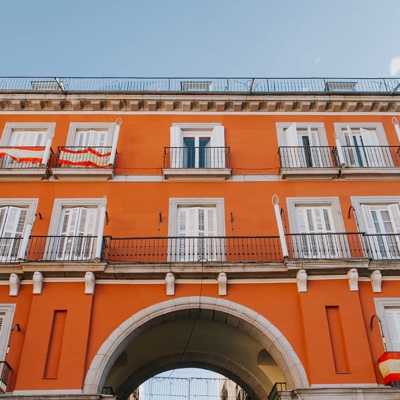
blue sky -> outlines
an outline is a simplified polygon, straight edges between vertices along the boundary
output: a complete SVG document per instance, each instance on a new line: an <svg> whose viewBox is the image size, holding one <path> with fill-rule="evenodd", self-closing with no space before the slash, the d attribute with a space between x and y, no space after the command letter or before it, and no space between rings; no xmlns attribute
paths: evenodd
<svg viewBox="0 0 400 400"><path fill-rule="evenodd" d="M400 0L143 0L0 0L1 11L0 38L0 76L145 76L176 77L186 76L231 77L385 77L400 75Z"/></svg>

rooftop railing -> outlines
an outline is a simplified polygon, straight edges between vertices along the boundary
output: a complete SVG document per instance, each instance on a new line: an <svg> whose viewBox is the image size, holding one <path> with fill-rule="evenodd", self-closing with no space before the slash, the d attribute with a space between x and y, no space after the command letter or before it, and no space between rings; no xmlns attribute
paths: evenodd
<svg viewBox="0 0 400 400"><path fill-rule="evenodd" d="M18 77L0 77L0 91L11 92L60 92L64 93L71 92L136 92L140 93L149 92L180 93L202 92L259 94L268 93L330 93L335 94L342 93L349 94L370 93L391 95L400 93L400 78L242 78L204 78L198 77L190 78L181 77L167 78L145 77Z"/></svg>

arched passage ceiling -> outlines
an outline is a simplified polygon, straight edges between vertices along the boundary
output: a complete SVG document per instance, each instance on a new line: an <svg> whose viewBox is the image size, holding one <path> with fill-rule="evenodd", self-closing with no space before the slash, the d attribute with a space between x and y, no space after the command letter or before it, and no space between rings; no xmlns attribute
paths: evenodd
<svg viewBox="0 0 400 400"><path fill-rule="evenodd" d="M105 382L105 386L111 386L120 399L126 399L132 391L144 381L160 372L174 368L191 367L204 368L218 372L230 378L240 385L251 395L252 399L264 399L276 381L285 381L281 372L271 356L267 368L260 360L259 354L266 351L262 344L249 334L246 330L240 329L240 319L235 320L227 314L210 310L196 310L175 312L156 319L143 330L141 334L131 340L112 367Z"/></svg>

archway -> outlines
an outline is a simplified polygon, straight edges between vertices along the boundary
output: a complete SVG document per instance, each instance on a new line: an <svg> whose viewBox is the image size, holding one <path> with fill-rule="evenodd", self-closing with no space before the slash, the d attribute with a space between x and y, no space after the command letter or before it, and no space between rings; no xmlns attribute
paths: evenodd
<svg viewBox="0 0 400 400"><path fill-rule="evenodd" d="M119 326L103 344L94 358L85 379L84 393L100 393L103 386L111 386L121 399L126 398L137 386L158 373L174 368L199 367L218 372L233 380L246 390L254 400L265 398L277 377L285 380L289 388L305 388L309 386L305 370L290 344L277 328L261 315L239 304L223 299L197 296L178 298L154 305L135 314Z"/></svg>

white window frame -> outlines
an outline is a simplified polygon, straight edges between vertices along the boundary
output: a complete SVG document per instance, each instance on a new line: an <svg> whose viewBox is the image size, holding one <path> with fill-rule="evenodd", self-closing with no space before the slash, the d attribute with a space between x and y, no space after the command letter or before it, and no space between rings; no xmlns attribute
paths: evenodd
<svg viewBox="0 0 400 400"><path fill-rule="evenodd" d="M300 122L292 122L284 123L278 122L276 124L278 139L278 145L281 147L288 147L281 150L281 166L284 168L289 168L300 167L304 168L333 167L330 155L330 151L326 151L328 144L324 123ZM310 148L306 149L307 147L300 143L299 136L299 131L305 131L309 138ZM287 130L294 126L296 130L296 145L289 140ZM316 138L317 144L313 143L313 134L310 135L311 131L316 133ZM309 160L312 165L307 165ZM313 148L313 146L318 146L318 148Z"/></svg>
<svg viewBox="0 0 400 400"><path fill-rule="evenodd" d="M210 147L214 148L217 147L225 148L225 137L224 126L220 123L173 123L170 129L170 147L175 148L183 148L184 146L183 138L192 136L201 137L210 137ZM225 149L223 153L212 162L211 168L226 168ZM177 157L177 160L172 154L171 165L172 168L182 168L182 157Z"/></svg>
<svg viewBox="0 0 400 400"><path fill-rule="evenodd" d="M346 236L342 237L330 237L328 232L326 236L322 236L321 239L317 236L312 240L313 235L302 237L296 234L292 239L294 244L293 249L295 258L339 258L345 257L350 253ZM331 212L333 226L332 233L345 233L345 228L339 198L337 197L290 197L286 199L289 219L290 232L295 234L306 233L301 231L297 211L297 207L326 207L330 208ZM303 248L315 248L320 249L329 249L321 251L312 251L309 255ZM336 254L339 252L343 252L343 254ZM339 239L340 243L335 244ZM303 245L303 241L307 243ZM334 253L331 252L333 248Z"/></svg>
<svg viewBox="0 0 400 400"><path fill-rule="evenodd" d="M6 123L3 132L2 136L0 140L0 146L9 146L12 134L16 131L46 131L46 138L51 140L53 137L56 124L54 123Z"/></svg>
<svg viewBox="0 0 400 400"><path fill-rule="evenodd" d="M114 132L116 124L114 123L99 123L93 122L95 123L70 123L66 144L66 146L75 146L75 140L76 136L79 131L87 131L94 130L105 131L107 139L106 140L106 146L112 146L114 137Z"/></svg>
<svg viewBox="0 0 400 400"><path fill-rule="evenodd" d="M38 199L34 198L0 198L0 207L6 207L10 206L12 207L27 208L27 213L23 230L22 235L22 239L19 246L18 251L19 255L24 258L26 250L28 243L29 236L30 236L35 219L38 202Z"/></svg>
<svg viewBox="0 0 400 400"><path fill-rule="evenodd" d="M298 122L292 121L294 122L277 122L276 124L278 140L278 146L290 146L287 141L285 132L287 128L288 128L294 123L296 124L296 128L305 129L309 127L314 130L317 130L318 134L319 146L328 146L328 142L324 123L310 122Z"/></svg>
<svg viewBox="0 0 400 400"><path fill-rule="evenodd" d="M52 212L48 234L48 236L59 236L60 226L62 222L63 209L79 207L94 208L97 210L94 226L94 236L97 236L94 242L92 250L92 257L87 260L94 259L98 256L97 251L100 244L98 240L102 238L105 222L102 210L105 212L106 202L107 202L105 197L103 198L63 198L55 199ZM48 246L52 246L52 243L48 242ZM47 253L48 249L44 252Z"/></svg>
<svg viewBox="0 0 400 400"><path fill-rule="evenodd" d="M16 307L16 304L0 304L0 313L4 313L4 318L0 335L0 359L4 361L7 351L11 330L13 320Z"/></svg>
<svg viewBox="0 0 400 400"><path fill-rule="evenodd" d="M344 123L334 123L334 128L336 137L339 141L342 147L343 155L345 159L339 161L349 167L363 167L358 165L349 165L349 159L350 155L346 155L346 145L345 136L349 127L352 130L357 130L364 129L368 131L374 131L376 135L376 139L379 146L384 147L389 146L386 134L384 129L382 123L378 122L358 122ZM375 162L379 165L375 165L378 167L389 167L393 166L393 160L388 156L384 157L382 153L378 153L378 157L382 160L376 159ZM371 168L375 167L373 164L365 167ZM353 155L353 157L357 157L357 155Z"/></svg>
<svg viewBox="0 0 400 400"><path fill-rule="evenodd" d="M400 351L400 347L396 349L394 346L391 332L390 332L388 319L387 315L386 310L390 308L395 308L400 310L400 298L375 298L374 300L375 304L376 312L381 322L382 329L385 339L386 343L387 351Z"/></svg>
<svg viewBox="0 0 400 400"><path fill-rule="evenodd" d="M371 207L378 206L376 207L382 206L386 207L392 205L397 204L400 210L400 196L351 196L351 201L354 208L357 218L358 228L360 232L364 232L368 234L368 228L364 216L362 205L365 205ZM389 259L392 257L386 257L382 254L386 253L379 251L379 243L372 236L370 244L372 248L372 256L376 259ZM399 232L394 232L393 235L399 235ZM386 247L388 242L387 240L386 244L382 244L382 246ZM400 243L398 243L399 250L400 252ZM388 246L393 245L393 242Z"/></svg>
<svg viewBox="0 0 400 400"><path fill-rule="evenodd" d="M179 237L180 234L178 226L178 218L179 208L184 207L204 207L206 208L211 207L215 208L216 224L216 229L215 236L225 236L225 223L224 200L223 198L170 198L169 204L168 233L169 237ZM170 248L168 252L173 257L168 261L200 261L198 260L188 260L176 259L176 249L180 247L179 239L174 239L168 243ZM217 240L214 246L219 246L220 244ZM220 255L221 250L216 252ZM209 261L217 261L215 260L206 260Z"/></svg>

